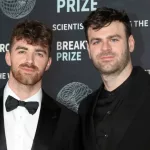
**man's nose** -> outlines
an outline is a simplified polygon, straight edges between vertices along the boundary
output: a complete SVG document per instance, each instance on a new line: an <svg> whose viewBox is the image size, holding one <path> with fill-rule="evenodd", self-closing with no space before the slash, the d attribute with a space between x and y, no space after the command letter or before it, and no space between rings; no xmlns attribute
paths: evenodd
<svg viewBox="0 0 150 150"><path fill-rule="evenodd" d="M29 64L34 63L34 54L30 53L29 52L26 56L26 62L31 63Z"/></svg>
<svg viewBox="0 0 150 150"><path fill-rule="evenodd" d="M103 41L102 45L102 49L103 51L107 51L111 49L111 45L110 45L109 41Z"/></svg>

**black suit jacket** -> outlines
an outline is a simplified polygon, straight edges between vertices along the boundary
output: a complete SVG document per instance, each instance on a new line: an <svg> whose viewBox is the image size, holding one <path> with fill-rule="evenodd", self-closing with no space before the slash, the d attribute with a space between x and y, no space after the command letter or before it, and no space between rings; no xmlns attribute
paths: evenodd
<svg viewBox="0 0 150 150"><path fill-rule="evenodd" d="M79 136L79 120L78 115L73 112L62 105L56 101L55 101L50 97L43 91L43 96L41 105L41 109L39 119L35 136L31 150L69 150L80 149L80 143L79 145L80 140L78 134ZM6 140L4 128L3 107L3 89L1 89L0 92L0 150L7 150L6 144Z"/></svg>
<svg viewBox="0 0 150 150"><path fill-rule="evenodd" d="M102 150L150 150L150 77L143 69L139 67L134 67L137 71L136 75L135 75L130 84L130 88L128 90L127 94L123 97L122 98L122 102L119 108L113 113L108 116L106 120L109 128L108 129L108 136L106 136L105 141L105 145ZM82 131L82 139L84 146L84 150L97 150L96 147L95 133L93 121L93 114L97 99L97 96L101 90L101 88L95 92L90 95L85 99L81 102L79 109L79 113L81 117Z"/></svg>

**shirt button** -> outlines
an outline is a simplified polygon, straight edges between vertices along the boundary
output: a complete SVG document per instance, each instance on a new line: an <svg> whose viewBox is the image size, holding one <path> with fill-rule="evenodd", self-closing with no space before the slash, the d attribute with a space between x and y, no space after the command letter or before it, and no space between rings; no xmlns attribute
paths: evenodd
<svg viewBox="0 0 150 150"><path fill-rule="evenodd" d="M104 138L108 138L108 134L103 135L106 137Z"/></svg>
<svg viewBox="0 0 150 150"><path fill-rule="evenodd" d="M109 93L109 96L113 96L115 94L113 93Z"/></svg>
<svg viewBox="0 0 150 150"><path fill-rule="evenodd" d="M110 115L111 113L111 111L107 111L107 114Z"/></svg>

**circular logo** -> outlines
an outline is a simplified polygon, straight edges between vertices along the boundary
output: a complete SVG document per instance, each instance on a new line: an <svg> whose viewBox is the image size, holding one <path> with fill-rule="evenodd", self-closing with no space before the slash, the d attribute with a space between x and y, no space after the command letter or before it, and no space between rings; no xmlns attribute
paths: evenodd
<svg viewBox="0 0 150 150"><path fill-rule="evenodd" d="M67 107L68 108L72 110L77 113L78 113L78 108L81 101L82 100L88 95L92 93L92 90L86 85L82 83L78 82L74 82L70 83L66 85L61 89L57 95L56 100Z"/></svg>
<svg viewBox="0 0 150 150"><path fill-rule="evenodd" d="M7 16L13 19L19 19L24 17L30 13L34 7L35 6L36 0L0 0L0 7L3 13Z"/></svg>

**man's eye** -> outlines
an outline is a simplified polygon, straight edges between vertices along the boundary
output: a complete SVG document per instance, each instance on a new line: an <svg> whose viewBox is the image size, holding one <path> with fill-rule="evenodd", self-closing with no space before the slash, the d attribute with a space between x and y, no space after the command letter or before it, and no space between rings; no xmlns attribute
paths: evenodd
<svg viewBox="0 0 150 150"><path fill-rule="evenodd" d="M25 53L25 51L20 51L17 53L21 54Z"/></svg>
<svg viewBox="0 0 150 150"><path fill-rule="evenodd" d="M38 56L42 57L45 56L41 53L37 53Z"/></svg>
<svg viewBox="0 0 150 150"><path fill-rule="evenodd" d="M93 45L99 44L101 42L99 41L93 41Z"/></svg>
<svg viewBox="0 0 150 150"><path fill-rule="evenodd" d="M119 40L115 38L116 39L111 39L112 42L117 42Z"/></svg>

